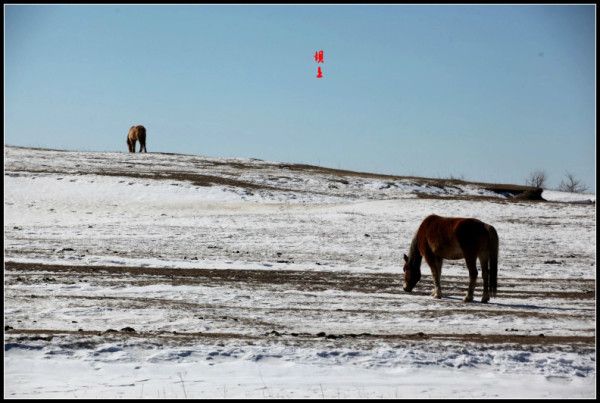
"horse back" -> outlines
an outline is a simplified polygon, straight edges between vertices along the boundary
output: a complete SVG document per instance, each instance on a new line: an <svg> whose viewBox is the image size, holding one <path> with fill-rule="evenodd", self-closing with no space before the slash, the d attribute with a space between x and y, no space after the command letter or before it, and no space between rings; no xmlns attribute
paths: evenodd
<svg viewBox="0 0 600 403"><path fill-rule="evenodd" d="M489 240L490 238L488 229L488 225L479 220L471 218L466 218L458 222L456 228L456 236L464 252L479 255L477 256L487 253L489 246Z"/></svg>
<svg viewBox="0 0 600 403"><path fill-rule="evenodd" d="M138 141L136 140L145 141L146 135L146 130L144 126L140 125L133 125L129 130L128 135L128 139L132 141Z"/></svg>
<svg viewBox="0 0 600 403"><path fill-rule="evenodd" d="M419 248L423 255L429 251L442 258L449 259L460 259L465 257L465 255L478 255L483 251L487 250L489 237L486 224L474 218L452 217L442 217L435 215L431 215L424 220L420 227L417 235L419 238Z"/></svg>

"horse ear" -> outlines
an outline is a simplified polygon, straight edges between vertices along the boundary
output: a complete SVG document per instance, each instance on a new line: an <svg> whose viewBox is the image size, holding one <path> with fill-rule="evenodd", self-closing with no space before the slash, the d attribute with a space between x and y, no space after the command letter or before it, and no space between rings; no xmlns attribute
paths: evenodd
<svg viewBox="0 0 600 403"><path fill-rule="evenodd" d="M409 263L408 262L409 258L408 257L405 253L404 256L403 255L405 262Z"/></svg>

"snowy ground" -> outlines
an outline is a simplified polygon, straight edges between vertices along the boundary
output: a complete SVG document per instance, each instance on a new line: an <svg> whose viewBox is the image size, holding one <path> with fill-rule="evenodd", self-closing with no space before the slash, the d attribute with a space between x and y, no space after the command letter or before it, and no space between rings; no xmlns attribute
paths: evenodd
<svg viewBox="0 0 600 403"><path fill-rule="evenodd" d="M355 173L255 160L209 158L185 155L72 152L5 147L4 242L5 397L47 398L70 397L288 398L467 397L595 397L596 247L595 195L577 195L545 190L543 197L550 202L518 202L476 184L443 184L439 181ZM431 299L430 269L423 263L423 278L412 294L402 292L400 260L421 220L430 214L476 217L495 226L500 236L499 293L489 304L463 304L468 275L463 261L445 261L442 277L443 300ZM474 297L481 298L480 282Z"/></svg>

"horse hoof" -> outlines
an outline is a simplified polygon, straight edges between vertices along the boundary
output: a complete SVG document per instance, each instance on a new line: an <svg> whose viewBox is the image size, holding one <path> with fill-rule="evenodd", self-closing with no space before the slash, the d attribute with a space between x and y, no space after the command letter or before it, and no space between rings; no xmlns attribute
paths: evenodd
<svg viewBox="0 0 600 403"><path fill-rule="evenodd" d="M487 303L489 302L489 298L482 298L481 302L483 303Z"/></svg>
<svg viewBox="0 0 600 403"><path fill-rule="evenodd" d="M465 297L463 300L463 302L468 303L473 302L473 297Z"/></svg>

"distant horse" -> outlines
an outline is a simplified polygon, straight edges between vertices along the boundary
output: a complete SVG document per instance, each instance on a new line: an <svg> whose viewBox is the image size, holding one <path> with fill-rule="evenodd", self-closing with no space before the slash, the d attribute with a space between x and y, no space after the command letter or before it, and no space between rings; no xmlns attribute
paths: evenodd
<svg viewBox="0 0 600 403"><path fill-rule="evenodd" d="M443 259L455 260L464 258L469 272L470 279L467 293L464 299L465 302L472 302L478 273L476 265L477 258L479 258L482 270L483 284L483 290L482 303L488 303L490 296L495 297L497 289L497 272L499 241L497 233L494 227L479 220L471 218L445 217L430 215L423 220L411 243L409 256L405 255L403 290L410 293L421 277L421 262L423 256L431 269L434 285L432 296L442 298L440 279Z"/></svg>
<svg viewBox="0 0 600 403"><path fill-rule="evenodd" d="M129 152L135 153L135 146L137 141L139 140L140 148L139 152L146 151L146 131L145 127L141 125L132 126L129 130L127 137L127 143Z"/></svg>

